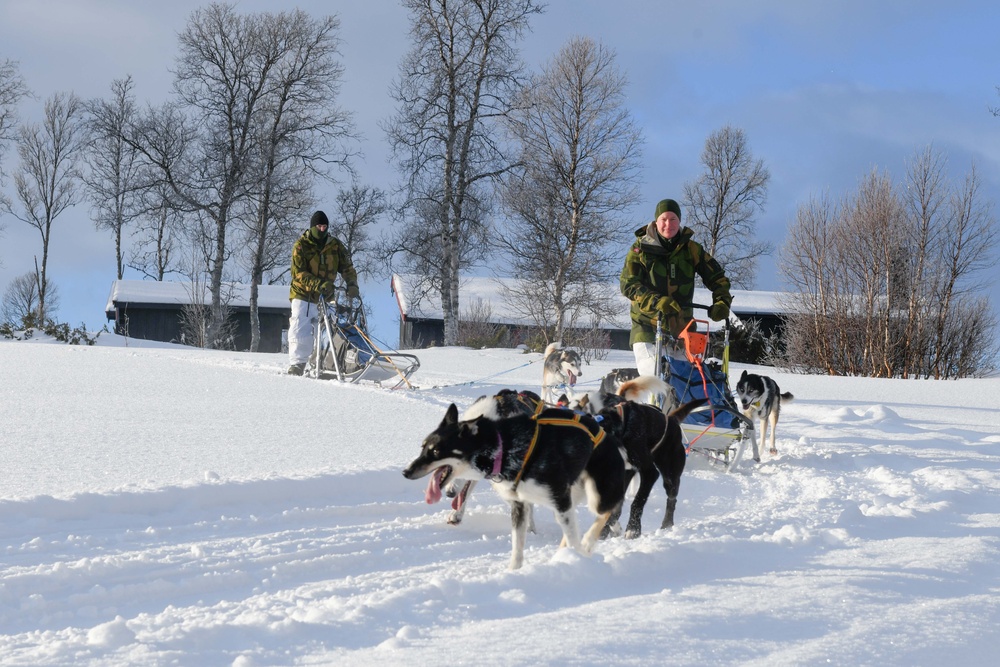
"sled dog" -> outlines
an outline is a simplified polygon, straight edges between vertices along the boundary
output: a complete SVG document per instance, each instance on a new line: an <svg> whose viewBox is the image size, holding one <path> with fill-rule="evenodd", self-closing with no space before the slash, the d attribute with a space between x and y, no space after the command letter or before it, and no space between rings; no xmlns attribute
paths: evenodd
<svg viewBox="0 0 1000 667"><path fill-rule="evenodd" d="M639 486L633 499L625 531L626 540L641 536L641 520L645 505L656 481L662 474L662 483L667 496L666 510L660 528L664 530L673 526L681 475L685 467L687 455L680 424L692 410L704 404L707 399L696 399L674 409L668 406L661 410L653 406L635 401L637 397L665 391L665 383L657 377L641 376L622 384L617 394L599 395L592 402L586 394L575 404L599 416L603 429L617 436L622 441L630 467L626 472L627 484L638 470ZM621 511L621 507L608 519L611 525L616 527Z"/></svg>
<svg viewBox="0 0 1000 667"><path fill-rule="evenodd" d="M610 395L616 394L623 383L627 381L636 379L639 376L637 368L615 368L604 376L601 381L600 390L601 394Z"/></svg>
<svg viewBox="0 0 1000 667"><path fill-rule="evenodd" d="M600 389L600 396L605 397L605 404L609 397L614 397L618 395L622 386L629 381L640 379L652 382L647 394L643 395L641 391L635 391L644 385L633 385L631 400L642 402L650 402L648 398L654 398L654 402L662 404L664 413L668 413L680 405L677 393L673 386L657 378L649 376L639 376L637 369L633 368L623 368L612 370L602 378Z"/></svg>
<svg viewBox="0 0 1000 667"><path fill-rule="evenodd" d="M582 374L582 358L576 350L561 347L561 343L553 342L548 345L544 352L542 387L541 397L549 404L557 404L557 398L563 389L569 394L577 380Z"/></svg>
<svg viewBox="0 0 1000 667"><path fill-rule="evenodd" d="M536 394L526 390L518 392L510 389L502 389L494 396L481 396L461 414L460 421L469 421L481 416L494 421L519 414L533 415L542 399ZM445 494L452 499L452 510L447 519L447 523L454 525L460 524L464 516L467 501L477 483L476 479L464 480L456 478L447 487ZM533 516L530 505L527 509L528 530L534 533Z"/></svg>
<svg viewBox="0 0 1000 667"><path fill-rule="evenodd" d="M624 452L618 439L604 431L591 416L560 409L546 409L535 415L518 415L494 421L482 416L470 421L459 421L457 407L452 403L438 427L424 439L420 454L402 472L408 480L431 475L427 490L428 502L441 495L440 489L454 478L490 480L500 496L511 504L512 542L510 569L518 569L522 564L527 524L526 503L552 507L563 533L563 543L585 554L590 553L611 513L621 505L625 488ZM581 540L577 526L575 503L585 498L596 519Z"/></svg>
<svg viewBox="0 0 1000 667"><path fill-rule="evenodd" d="M748 419L758 419L760 426L760 442L763 443L769 427L770 447L769 452L772 456L777 454L775 443L775 433L780 413L781 403L793 400L793 394L786 392L781 394L777 384L773 379L767 376L748 373L744 370L737 383L737 393L740 400L743 413Z"/></svg>

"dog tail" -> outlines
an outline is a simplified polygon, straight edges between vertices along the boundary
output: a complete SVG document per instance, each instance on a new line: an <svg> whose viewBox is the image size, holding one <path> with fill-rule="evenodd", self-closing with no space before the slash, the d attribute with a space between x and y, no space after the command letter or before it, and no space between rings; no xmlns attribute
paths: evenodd
<svg viewBox="0 0 1000 667"><path fill-rule="evenodd" d="M491 396L483 396L479 398L462 413L459 421L470 421L479 417L485 417L493 421L499 420L499 414L495 397Z"/></svg>
<svg viewBox="0 0 1000 667"><path fill-rule="evenodd" d="M695 409L708 402L708 398L699 398L683 404L670 413L669 417L675 417L678 421L682 421Z"/></svg>
<svg viewBox="0 0 1000 667"><path fill-rule="evenodd" d="M794 399L794 395L789 392L785 392L785 393L780 394L780 399L781 397L782 402L789 402L793 400Z"/></svg>
<svg viewBox="0 0 1000 667"><path fill-rule="evenodd" d="M554 341L549 344L545 349L543 354L543 358L546 357L553 352L561 348L561 341Z"/></svg>
<svg viewBox="0 0 1000 667"><path fill-rule="evenodd" d="M666 394L669 392L670 388L666 382L655 376L640 376L636 378L625 382L620 387L618 391L618 395L628 400L636 400L645 393Z"/></svg>

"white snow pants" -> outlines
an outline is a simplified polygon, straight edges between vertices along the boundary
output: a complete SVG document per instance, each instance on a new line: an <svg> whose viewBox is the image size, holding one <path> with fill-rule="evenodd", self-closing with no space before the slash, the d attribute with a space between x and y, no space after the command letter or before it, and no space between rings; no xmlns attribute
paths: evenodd
<svg viewBox="0 0 1000 667"><path fill-rule="evenodd" d="M638 342L633 345L633 350L635 358L637 371L642 376L658 376L657 361L655 357L655 344Z"/></svg>
<svg viewBox="0 0 1000 667"><path fill-rule="evenodd" d="M299 299L291 299L291 312L288 336L289 361L291 365L305 364L314 350L314 331L318 316L318 305Z"/></svg>
<svg viewBox="0 0 1000 667"><path fill-rule="evenodd" d="M655 344L651 343L634 343L633 350L639 375L648 376L658 376L657 361L655 357ZM685 359L685 352L681 349L676 349L669 345L665 345L663 351L665 356L681 359Z"/></svg>

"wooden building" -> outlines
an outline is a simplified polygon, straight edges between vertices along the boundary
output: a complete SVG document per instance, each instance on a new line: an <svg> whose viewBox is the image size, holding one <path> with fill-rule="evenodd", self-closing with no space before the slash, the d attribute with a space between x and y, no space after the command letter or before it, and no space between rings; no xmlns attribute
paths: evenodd
<svg viewBox="0 0 1000 667"><path fill-rule="evenodd" d="M414 289L417 279L413 276L396 274L392 279L392 287L400 313L399 346L403 350L443 345L443 314L438 295L419 296ZM502 299L501 287L514 287L514 280L483 277L465 277L460 282L460 305L463 315L468 312L470 304L486 303L491 322L515 329L532 328L534 324L514 312ZM732 313L742 321L755 321L764 334L781 336L783 329L783 313L781 305L781 293L759 291L733 290ZM605 287L613 291L620 305L618 318L600 327L608 334L611 349L631 349L628 343L631 326L629 316L629 301L619 292L617 284ZM759 362L757 351L740 344L735 335L730 349L734 361ZM703 288L696 288L693 302L707 304L712 302L711 293ZM705 318L705 313L696 311L696 317Z"/></svg>
<svg viewBox="0 0 1000 667"><path fill-rule="evenodd" d="M186 306L193 304L210 305L211 299L206 286L196 286L191 283L132 280L113 281L106 307L107 320L114 322L114 333L133 338L166 342L185 343L181 315ZM259 352L281 352L289 324L290 310L289 289L288 285L263 285L258 288L258 312L260 324ZM228 284L223 287L224 300L235 324L234 350L249 350L251 338L250 317L250 285Z"/></svg>

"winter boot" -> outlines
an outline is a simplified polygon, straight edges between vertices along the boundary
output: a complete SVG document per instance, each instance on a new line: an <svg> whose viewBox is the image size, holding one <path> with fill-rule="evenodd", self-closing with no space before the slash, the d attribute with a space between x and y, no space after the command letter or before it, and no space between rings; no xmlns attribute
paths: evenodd
<svg viewBox="0 0 1000 667"><path fill-rule="evenodd" d="M305 364L293 364L287 369L287 374L292 375L298 376L302 376L305 368Z"/></svg>

